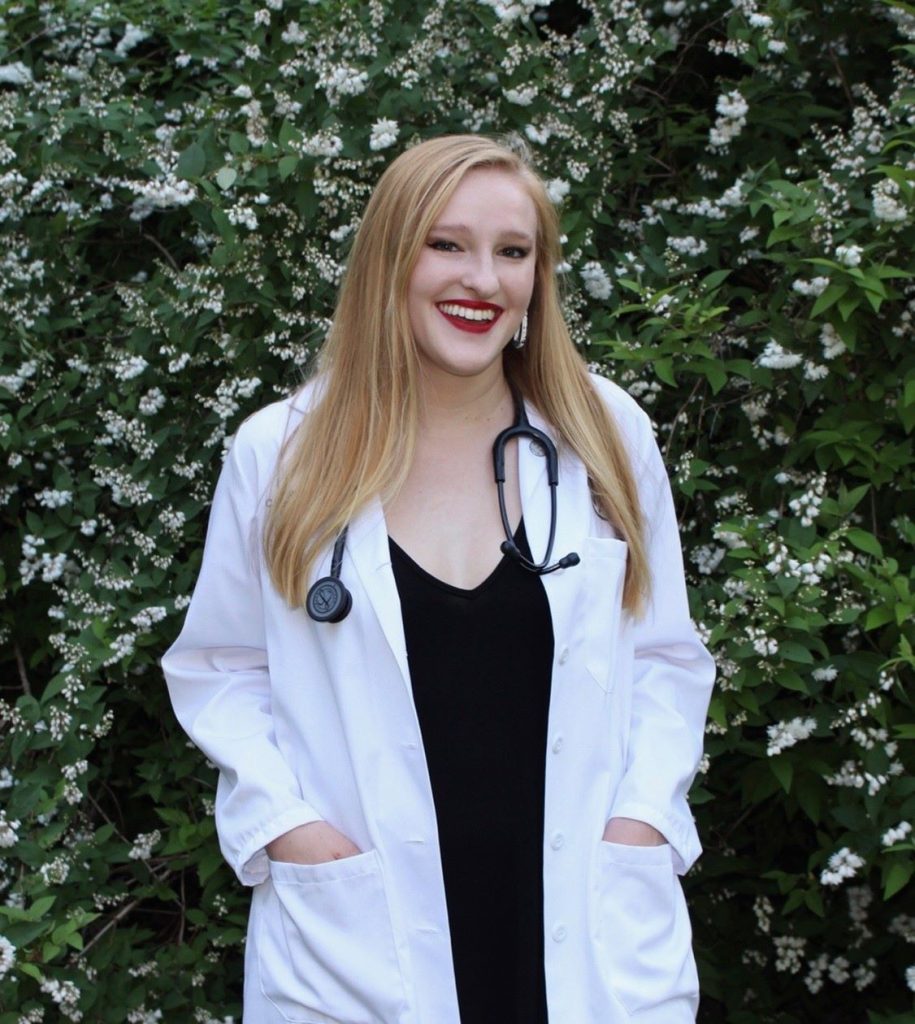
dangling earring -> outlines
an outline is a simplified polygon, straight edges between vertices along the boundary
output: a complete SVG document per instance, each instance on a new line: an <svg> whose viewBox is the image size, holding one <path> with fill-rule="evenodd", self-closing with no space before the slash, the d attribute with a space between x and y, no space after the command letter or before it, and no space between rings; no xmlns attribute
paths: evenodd
<svg viewBox="0 0 915 1024"><path fill-rule="evenodd" d="M526 344L528 332L528 314L526 310L516 332L511 339L512 347L516 349L522 349Z"/></svg>

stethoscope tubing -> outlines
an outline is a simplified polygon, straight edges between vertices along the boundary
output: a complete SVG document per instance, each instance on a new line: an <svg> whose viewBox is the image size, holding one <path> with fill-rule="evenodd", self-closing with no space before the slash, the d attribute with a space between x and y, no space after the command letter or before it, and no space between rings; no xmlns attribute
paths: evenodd
<svg viewBox="0 0 915 1024"><path fill-rule="evenodd" d="M515 421L513 425L500 432L493 443L493 463L501 520L506 537L501 546L502 552L513 559L524 569L538 575L543 575L579 564L580 558L574 551L550 565L554 546L557 520L558 454L555 444L546 433L530 424L521 395L514 386L510 384L515 408ZM507 446L512 440L528 438L539 447L547 461L547 475L550 492L551 514L546 552L542 561L538 563L526 557L515 544L507 509L505 494L505 455ZM330 575L320 578L310 589L306 598L305 607L309 617L318 622L339 622L347 616L352 605L352 596L340 579L348 527L347 523L336 538L332 554Z"/></svg>

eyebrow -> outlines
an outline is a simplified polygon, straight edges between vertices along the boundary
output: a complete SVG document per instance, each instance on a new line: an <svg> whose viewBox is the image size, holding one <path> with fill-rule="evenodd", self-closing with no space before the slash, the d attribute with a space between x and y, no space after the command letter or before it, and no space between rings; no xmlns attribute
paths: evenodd
<svg viewBox="0 0 915 1024"><path fill-rule="evenodd" d="M466 224L460 223L454 224L434 224L430 230L433 232L452 233L461 233L465 234L470 233L470 229ZM501 233L500 237L504 239L510 239L522 241L530 245L534 245L534 239L525 232L511 229Z"/></svg>

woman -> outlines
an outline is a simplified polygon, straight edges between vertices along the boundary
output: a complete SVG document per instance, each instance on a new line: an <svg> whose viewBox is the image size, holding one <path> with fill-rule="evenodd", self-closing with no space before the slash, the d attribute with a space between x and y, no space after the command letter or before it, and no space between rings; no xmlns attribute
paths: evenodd
<svg viewBox="0 0 915 1024"><path fill-rule="evenodd" d="M288 1021L333 1024L599 1024L692 1022L698 997L687 912L678 880L701 850L685 797L698 763L713 668L689 621L676 521L666 476L648 419L620 388L588 374L564 326L557 293L558 223L541 181L514 151L480 136L452 136L421 143L396 159L381 178L359 227L317 376L297 393L250 416L236 434L216 491L201 572L182 632L162 662L182 726L220 769L216 816L222 851L244 884L254 886L245 967L245 1024ZM501 491L494 480L493 439L526 419L533 430L505 442Z"/></svg>

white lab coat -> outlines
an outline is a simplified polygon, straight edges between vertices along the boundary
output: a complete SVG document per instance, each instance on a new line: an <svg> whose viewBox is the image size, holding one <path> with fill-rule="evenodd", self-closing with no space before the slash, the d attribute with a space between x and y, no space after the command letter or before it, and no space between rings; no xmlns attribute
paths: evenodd
<svg viewBox="0 0 915 1024"><path fill-rule="evenodd" d="M254 886L246 949L244 1024L460 1024L433 800L412 693L401 617L381 504L375 501L350 524L341 576L354 597L352 611L340 624L319 624L277 596L262 561L260 537L277 453L285 435L299 423L312 387L247 418L234 438L215 493L201 571L183 630L162 661L176 715L191 738L220 769L215 815L222 851L243 884ZM543 858L545 971L551 1024L685 1024L694 1020L699 995L687 911L677 874L686 871L701 851L686 795L699 760L714 666L689 620L676 519L667 478L648 418L623 390L595 377L628 445L647 518L654 591L648 617L634 624L620 607L627 546L593 510L584 465L569 453L561 456L555 557L578 551L581 564L543 577L555 637L546 762ZM293 826L325 818L365 852L348 859L315 866L270 862L264 847ZM545 550L550 504L544 460L526 441L519 445L520 490L527 535L536 558ZM636 848L602 842L603 827L613 815L639 819L663 832L670 845ZM549 432L551 427L530 407L530 423ZM316 571L329 572L329 548Z"/></svg>

